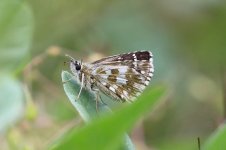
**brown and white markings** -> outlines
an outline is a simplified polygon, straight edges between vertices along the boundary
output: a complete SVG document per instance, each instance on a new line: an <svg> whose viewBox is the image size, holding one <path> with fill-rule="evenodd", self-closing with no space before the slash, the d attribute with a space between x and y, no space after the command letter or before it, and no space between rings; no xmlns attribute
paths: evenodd
<svg viewBox="0 0 226 150"><path fill-rule="evenodd" d="M76 78L81 84L80 93L79 91L78 97L79 97L83 87L95 92L97 96L99 91L100 91L116 100L123 102L128 101L133 101L136 97L140 95L141 93L149 83L153 75L154 70L152 54L150 51L138 51L134 52L117 55L112 56L101 59L96 61L92 63L86 63L78 61L71 57L67 55L70 59L70 68L73 74Z"/></svg>

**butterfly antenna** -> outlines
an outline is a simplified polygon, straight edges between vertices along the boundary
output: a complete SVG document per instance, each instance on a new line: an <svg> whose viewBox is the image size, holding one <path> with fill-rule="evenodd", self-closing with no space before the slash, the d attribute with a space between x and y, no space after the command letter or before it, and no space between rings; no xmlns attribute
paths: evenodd
<svg viewBox="0 0 226 150"><path fill-rule="evenodd" d="M70 63L70 61L64 61L64 67L65 65Z"/></svg>
<svg viewBox="0 0 226 150"><path fill-rule="evenodd" d="M81 58L81 65L82 67L83 60Z"/></svg>
<svg viewBox="0 0 226 150"><path fill-rule="evenodd" d="M74 58L67 54L65 54L65 56L70 58L70 59L74 60Z"/></svg>

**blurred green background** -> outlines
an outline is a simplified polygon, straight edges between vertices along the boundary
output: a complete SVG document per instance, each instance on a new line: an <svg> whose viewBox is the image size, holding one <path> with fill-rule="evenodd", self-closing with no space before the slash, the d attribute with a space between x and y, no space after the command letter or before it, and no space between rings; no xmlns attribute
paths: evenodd
<svg viewBox="0 0 226 150"><path fill-rule="evenodd" d="M197 138L201 138L201 146L215 130L225 120L226 92L226 2L222 0L142 0L108 1L94 0L90 1L76 0L32 0L28 1L22 0L0 0L0 149L6 150L13 149L40 150L71 127L84 125L77 113L68 100L63 90L61 78L61 71L69 68L62 63L68 59L63 56L67 53L76 58L91 61L115 54L145 49L153 51L155 71L151 86L166 85L170 93L165 100L160 103L152 113L139 121L130 133L132 140L138 150L194 150L198 149Z"/></svg>

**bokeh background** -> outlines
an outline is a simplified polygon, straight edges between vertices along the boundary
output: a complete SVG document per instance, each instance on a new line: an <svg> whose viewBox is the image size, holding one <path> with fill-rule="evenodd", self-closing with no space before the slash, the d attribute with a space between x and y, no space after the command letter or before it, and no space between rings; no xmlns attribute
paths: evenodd
<svg viewBox="0 0 226 150"><path fill-rule="evenodd" d="M41 150L58 136L71 127L85 125L68 100L63 90L61 78L61 71L70 69L63 64L67 59L64 55L69 54L76 58L91 61L115 54L139 50L152 50L154 57L155 73L150 86L165 85L170 93L166 100L162 101L153 112L139 121L130 133L132 139L138 150L187 150L198 149L197 138L201 138L201 146L211 134L225 120L226 92L226 2L222 0L136 0L112 1L94 0L90 1L76 0L32 0L28 1L22 0L0 0L0 149L6 150L11 149Z"/></svg>

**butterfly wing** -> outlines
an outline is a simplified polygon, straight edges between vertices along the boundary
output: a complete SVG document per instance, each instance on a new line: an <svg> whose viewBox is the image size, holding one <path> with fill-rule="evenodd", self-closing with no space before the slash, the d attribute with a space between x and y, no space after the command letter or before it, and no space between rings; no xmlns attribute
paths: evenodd
<svg viewBox="0 0 226 150"><path fill-rule="evenodd" d="M137 52L129 53L112 56L101 59L92 63L93 67L92 70L92 74L96 80L97 85L100 90L104 93L111 96L112 97L123 102L126 101L131 101L141 93L149 83L153 75L154 70L153 63L152 53L148 51L139 51Z"/></svg>

